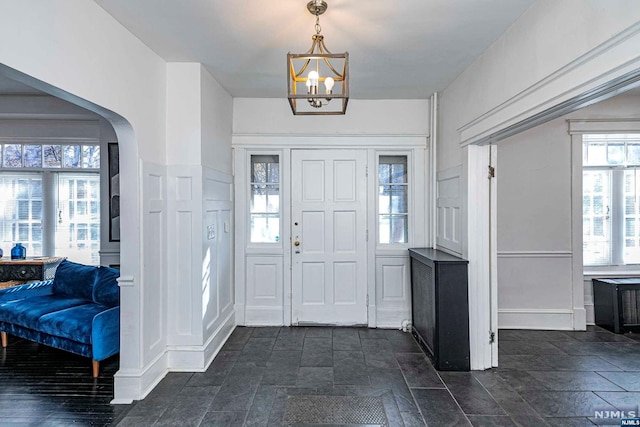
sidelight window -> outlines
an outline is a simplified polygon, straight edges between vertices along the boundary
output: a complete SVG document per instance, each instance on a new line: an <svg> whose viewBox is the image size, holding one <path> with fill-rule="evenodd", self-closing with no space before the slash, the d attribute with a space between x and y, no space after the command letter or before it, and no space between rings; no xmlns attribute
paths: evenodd
<svg viewBox="0 0 640 427"><path fill-rule="evenodd" d="M408 181L407 156L395 156L385 155L379 157L378 168L378 229L379 244L408 243Z"/></svg>
<svg viewBox="0 0 640 427"><path fill-rule="evenodd" d="M260 243L275 243L279 241L280 231L280 178L279 155L251 155L250 203L250 235L251 242Z"/></svg>

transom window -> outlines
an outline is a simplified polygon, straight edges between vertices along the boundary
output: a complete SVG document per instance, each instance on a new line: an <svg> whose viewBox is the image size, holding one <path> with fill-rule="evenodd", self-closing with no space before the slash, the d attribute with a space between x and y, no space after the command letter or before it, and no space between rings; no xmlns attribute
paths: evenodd
<svg viewBox="0 0 640 427"><path fill-rule="evenodd" d="M2 168L53 168L82 169L100 169L100 145L71 145L39 144L16 144L10 143L0 145L2 162Z"/></svg>
<svg viewBox="0 0 640 427"><path fill-rule="evenodd" d="M640 264L640 172L640 134L585 134L583 138L583 250L584 266Z"/></svg>
<svg viewBox="0 0 640 427"><path fill-rule="evenodd" d="M378 168L378 233L379 243L387 244L396 243L408 243L408 181L407 156L396 156L384 155L379 157Z"/></svg>

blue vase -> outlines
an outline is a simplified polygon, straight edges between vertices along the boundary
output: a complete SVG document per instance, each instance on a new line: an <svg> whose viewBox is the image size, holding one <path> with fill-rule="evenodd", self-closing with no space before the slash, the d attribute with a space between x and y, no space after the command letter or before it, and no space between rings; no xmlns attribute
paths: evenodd
<svg viewBox="0 0 640 427"><path fill-rule="evenodd" d="M12 248L11 253L11 258L12 260L17 259L26 259L26 248L20 243L16 243L14 247Z"/></svg>

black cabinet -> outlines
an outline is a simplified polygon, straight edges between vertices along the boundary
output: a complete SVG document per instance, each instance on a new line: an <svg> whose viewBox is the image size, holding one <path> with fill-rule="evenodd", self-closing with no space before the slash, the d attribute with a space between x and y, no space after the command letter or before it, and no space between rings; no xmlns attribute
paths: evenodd
<svg viewBox="0 0 640 427"><path fill-rule="evenodd" d="M412 332L431 358L436 369L448 371L470 371L469 326L468 293L468 261L432 248L409 249L411 260L412 320Z"/></svg>
<svg viewBox="0 0 640 427"><path fill-rule="evenodd" d="M640 278L629 278L593 279L594 308L595 322L597 325L610 330L616 333L621 333L631 330L637 331L640 326Z"/></svg>

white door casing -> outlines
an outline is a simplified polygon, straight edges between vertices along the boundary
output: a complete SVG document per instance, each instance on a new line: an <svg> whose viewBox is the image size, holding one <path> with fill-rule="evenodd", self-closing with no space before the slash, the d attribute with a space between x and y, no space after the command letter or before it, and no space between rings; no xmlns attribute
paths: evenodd
<svg viewBox="0 0 640 427"><path fill-rule="evenodd" d="M342 325L367 324L367 249L366 206L367 199L366 150L291 150L291 210L292 324L331 324Z"/></svg>

